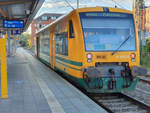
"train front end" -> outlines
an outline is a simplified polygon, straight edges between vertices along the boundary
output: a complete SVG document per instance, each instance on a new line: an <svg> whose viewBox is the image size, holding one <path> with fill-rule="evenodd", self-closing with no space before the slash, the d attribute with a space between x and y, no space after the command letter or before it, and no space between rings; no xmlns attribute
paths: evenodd
<svg viewBox="0 0 150 113"><path fill-rule="evenodd" d="M139 43L137 35L136 27L134 19L132 12L124 11L114 8L103 8L103 11L97 11L81 12L79 13L82 29L85 51L84 49L83 67L82 72L83 70L83 80L85 84L86 89L88 92L101 93L114 93L119 92L130 91L134 90L137 83L139 79L136 75L142 75L146 71L139 67Z"/></svg>

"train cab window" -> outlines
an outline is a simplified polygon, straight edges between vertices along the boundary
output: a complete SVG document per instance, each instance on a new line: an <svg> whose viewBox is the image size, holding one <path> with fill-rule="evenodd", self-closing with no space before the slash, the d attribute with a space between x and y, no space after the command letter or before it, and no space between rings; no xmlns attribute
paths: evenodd
<svg viewBox="0 0 150 113"><path fill-rule="evenodd" d="M75 36L74 37L74 32L72 20L69 20L69 38L74 38Z"/></svg>

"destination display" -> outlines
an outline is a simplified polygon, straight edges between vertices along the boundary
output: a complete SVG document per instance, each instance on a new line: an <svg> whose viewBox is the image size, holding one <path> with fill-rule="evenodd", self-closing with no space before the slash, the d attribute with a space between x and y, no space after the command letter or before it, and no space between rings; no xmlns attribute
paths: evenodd
<svg viewBox="0 0 150 113"><path fill-rule="evenodd" d="M87 17L121 17L122 18L129 17L130 14L119 13L109 12L89 12L87 13L80 13L80 16L84 18Z"/></svg>
<svg viewBox="0 0 150 113"><path fill-rule="evenodd" d="M24 21L22 20L4 20L3 25L4 28L24 28Z"/></svg>

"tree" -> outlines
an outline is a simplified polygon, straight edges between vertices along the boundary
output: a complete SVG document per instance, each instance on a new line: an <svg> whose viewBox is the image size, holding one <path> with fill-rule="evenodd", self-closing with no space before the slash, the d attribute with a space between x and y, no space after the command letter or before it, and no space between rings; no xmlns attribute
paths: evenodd
<svg viewBox="0 0 150 113"><path fill-rule="evenodd" d="M29 45L28 46L28 41L30 38L30 34L24 33L17 37L18 39L19 40L21 41L19 42L22 47L28 47Z"/></svg>

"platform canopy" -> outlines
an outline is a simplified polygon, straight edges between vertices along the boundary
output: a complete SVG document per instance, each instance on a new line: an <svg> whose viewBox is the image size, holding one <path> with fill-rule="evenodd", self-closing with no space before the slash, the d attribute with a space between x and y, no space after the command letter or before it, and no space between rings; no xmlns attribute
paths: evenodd
<svg viewBox="0 0 150 113"><path fill-rule="evenodd" d="M23 28L24 32L28 27L31 22L39 9L40 9L42 5L45 0L0 0L0 27L2 30L3 26L3 21L6 20L24 20L24 25L26 26Z"/></svg>

